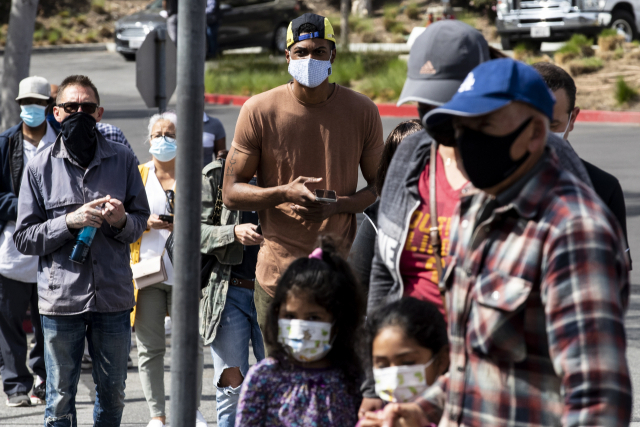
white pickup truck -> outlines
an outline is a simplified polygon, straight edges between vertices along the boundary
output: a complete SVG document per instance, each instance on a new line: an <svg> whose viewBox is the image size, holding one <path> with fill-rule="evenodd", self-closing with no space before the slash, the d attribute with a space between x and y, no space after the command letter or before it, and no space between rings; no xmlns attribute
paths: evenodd
<svg viewBox="0 0 640 427"><path fill-rule="evenodd" d="M573 34L584 34L591 37L596 36L604 28L610 27L615 29L629 41L638 37L638 29L640 25L640 0L498 0L496 26L501 38L502 48L506 50L512 49L518 42L527 41L538 49L543 41L564 41L570 39Z"/></svg>

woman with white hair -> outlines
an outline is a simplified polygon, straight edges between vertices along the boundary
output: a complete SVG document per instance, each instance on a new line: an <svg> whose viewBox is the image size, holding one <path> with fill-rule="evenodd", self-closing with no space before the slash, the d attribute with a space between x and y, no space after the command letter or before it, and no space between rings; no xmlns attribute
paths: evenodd
<svg viewBox="0 0 640 427"><path fill-rule="evenodd" d="M177 117L172 111L151 116L148 127L151 161L139 166L149 204L151 214L147 222L147 229L139 240L131 245L131 264L146 262L145 270L159 270L155 276L161 277L157 283L141 277L136 280L136 306L132 314L132 322L135 326L138 354L139 373L143 391L149 407L151 419L146 427L164 427L166 421L164 375L164 357L166 350L166 343L164 321L166 315L171 313L172 289L174 282L174 273L171 261L165 250L166 241L173 229L175 185L176 127ZM203 363L202 345L199 349L198 408L200 403ZM197 411L197 427L206 427L207 423L201 413Z"/></svg>

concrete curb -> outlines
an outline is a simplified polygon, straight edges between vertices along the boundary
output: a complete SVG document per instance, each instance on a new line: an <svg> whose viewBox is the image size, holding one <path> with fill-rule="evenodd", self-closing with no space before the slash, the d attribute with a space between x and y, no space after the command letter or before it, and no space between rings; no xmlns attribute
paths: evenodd
<svg viewBox="0 0 640 427"><path fill-rule="evenodd" d="M81 52L104 51L111 50L109 45L113 43L92 43L90 44L79 44L59 45L49 46L33 47L32 54L46 54L50 53L73 52ZM0 56L4 56L4 48L0 50ZM115 51L115 47L113 50Z"/></svg>
<svg viewBox="0 0 640 427"><path fill-rule="evenodd" d="M640 124L640 112L611 111L581 110L577 120L578 122L611 123ZM397 117L418 118L416 106L412 105L407 105L397 106L393 104L380 103L376 104L382 117ZM205 102L208 104L213 104L241 106L251 97L245 96L215 94L205 94Z"/></svg>

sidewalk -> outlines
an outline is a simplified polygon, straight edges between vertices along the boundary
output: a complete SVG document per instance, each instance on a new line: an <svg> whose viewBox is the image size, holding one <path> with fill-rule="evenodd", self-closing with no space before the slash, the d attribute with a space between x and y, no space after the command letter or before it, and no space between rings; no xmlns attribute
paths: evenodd
<svg viewBox="0 0 640 427"><path fill-rule="evenodd" d="M149 421L149 413L147 404L143 394L137 368L137 350L134 344L131 354L135 367L128 370L128 378L126 384L125 407L121 427L145 427ZM42 427L44 420L44 405L33 406L26 408L10 408L5 405L6 396L3 392L0 403L0 426ZM216 406L215 397L216 389L213 385L213 363L209 347L204 347L204 359L203 392L200 409L210 426L216 426ZM76 407L78 419L78 426L93 426L93 412L94 384L90 371L83 371L78 386ZM167 337L167 353L165 357L165 385L167 397L168 420L170 416L170 369L171 358L170 337ZM256 362L252 355L251 365ZM135 345L135 334L131 335Z"/></svg>

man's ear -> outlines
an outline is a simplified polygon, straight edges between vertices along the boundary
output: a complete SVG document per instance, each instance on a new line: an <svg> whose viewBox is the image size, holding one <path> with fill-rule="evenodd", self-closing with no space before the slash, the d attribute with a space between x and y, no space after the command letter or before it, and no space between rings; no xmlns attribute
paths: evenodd
<svg viewBox="0 0 640 427"><path fill-rule="evenodd" d="M579 107L575 107L572 111L571 118L567 134L573 131L576 120L580 112L581 111Z"/></svg>
<svg viewBox="0 0 640 427"><path fill-rule="evenodd" d="M335 60L337 52L337 50L338 49L334 48L331 53L331 57L330 61L332 65L333 64Z"/></svg>
<svg viewBox="0 0 640 427"><path fill-rule="evenodd" d="M532 123L532 128L530 140L528 146L528 152L534 153L539 151L544 148L546 144L546 140L548 131L548 126L546 122L542 117L538 116L534 116Z"/></svg>
<svg viewBox="0 0 640 427"><path fill-rule="evenodd" d="M287 48L285 51L285 55L287 62L287 64L289 64L291 59L290 56L290 52Z"/></svg>

